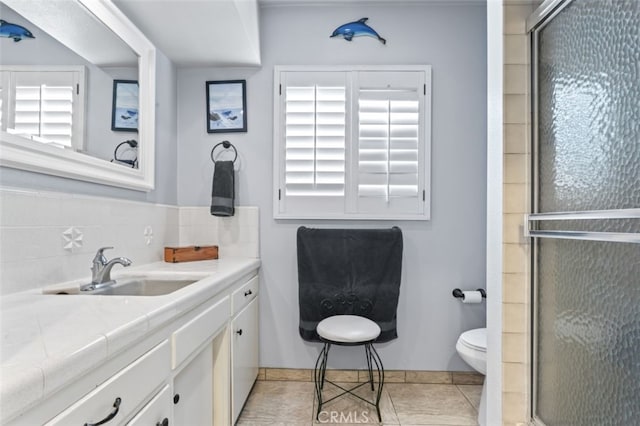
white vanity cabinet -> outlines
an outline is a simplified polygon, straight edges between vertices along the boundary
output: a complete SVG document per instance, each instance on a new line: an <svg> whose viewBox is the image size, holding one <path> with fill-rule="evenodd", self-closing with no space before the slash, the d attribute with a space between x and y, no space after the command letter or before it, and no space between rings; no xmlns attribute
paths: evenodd
<svg viewBox="0 0 640 426"><path fill-rule="evenodd" d="M232 394L231 407L233 424L237 421L239 415L257 377L259 364L259 331L258 308L258 276L254 278L232 293L233 313L230 329L232 334L231 341L231 387Z"/></svg>
<svg viewBox="0 0 640 426"><path fill-rule="evenodd" d="M7 423L7 426L26 425L90 425L94 424L139 426L206 425L229 426L235 423L257 376L258 368L258 278L254 270L231 284L174 317L131 344L128 348L78 380L69 383L62 389Z"/></svg>

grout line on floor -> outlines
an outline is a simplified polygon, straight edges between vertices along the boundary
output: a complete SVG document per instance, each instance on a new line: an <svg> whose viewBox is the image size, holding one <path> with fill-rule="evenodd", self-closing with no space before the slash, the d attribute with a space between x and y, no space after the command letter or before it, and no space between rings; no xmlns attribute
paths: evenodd
<svg viewBox="0 0 640 426"><path fill-rule="evenodd" d="M392 410L393 408L394 413L399 425L401 424L399 415L394 402L391 394L389 391L388 385L386 391L389 398L391 405Z"/></svg>
<svg viewBox="0 0 640 426"><path fill-rule="evenodd" d="M317 402L317 398L315 386L315 381L314 379L313 399L311 406L311 421L310 425L313 426L315 423L315 414L316 410L315 406Z"/></svg>
<svg viewBox="0 0 640 426"><path fill-rule="evenodd" d="M461 385L455 385L457 390L462 394L465 399L476 412L478 411L473 403L466 394L466 393L461 390L459 386Z"/></svg>

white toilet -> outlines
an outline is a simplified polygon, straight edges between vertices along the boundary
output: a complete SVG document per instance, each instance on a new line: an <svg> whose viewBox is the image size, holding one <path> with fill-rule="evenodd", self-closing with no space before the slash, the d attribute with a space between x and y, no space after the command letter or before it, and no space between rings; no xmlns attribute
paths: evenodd
<svg viewBox="0 0 640 426"><path fill-rule="evenodd" d="M461 358L470 366L480 373L486 376L487 364L486 353L487 341L486 328L479 328L466 331L461 334L456 344L456 349ZM478 422L480 426L486 426L486 390L487 382L485 377L484 384L482 390L478 416Z"/></svg>

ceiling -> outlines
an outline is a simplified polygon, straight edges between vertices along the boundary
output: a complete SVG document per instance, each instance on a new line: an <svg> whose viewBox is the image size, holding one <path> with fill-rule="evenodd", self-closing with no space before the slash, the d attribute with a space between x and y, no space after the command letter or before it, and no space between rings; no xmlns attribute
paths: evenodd
<svg viewBox="0 0 640 426"><path fill-rule="evenodd" d="M259 32L259 7L324 5L333 7L368 4L385 4L394 5L421 4L472 5L485 4L487 0L112 0L154 44L178 66L259 66L261 62Z"/></svg>
<svg viewBox="0 0 640 426"><path fill-rule="evenodd" d="M339 5L344 6L370 4L383 5L383 4L396 6L400 5L419 4L428 4L432 5L436 4L445 5L461 5L470 4L474 5L481 4L486 4L487 0L259 0L259 3L264 6L279 5L329 5L333 7ZM529 0L521 0L524 1L531 1Z"/></svg>
<svg viewBox="0 0 640 426"><path fill-rule="evenodd" d="M258 17L258 0L253 0L112 0L146 36L166 55L178 66L260 66L260 51Z"/></svg>

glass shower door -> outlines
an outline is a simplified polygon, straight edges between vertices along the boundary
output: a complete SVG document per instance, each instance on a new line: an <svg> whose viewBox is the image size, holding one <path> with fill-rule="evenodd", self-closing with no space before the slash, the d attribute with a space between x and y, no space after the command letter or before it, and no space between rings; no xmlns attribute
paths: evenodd
<svg viewBox="0 0 640 426"><path fill-rule="evenodd" d="M532 46L534 172L534 214L529 215L528 232L533 238L533 416L537 424L571 426L640 425L640 0L550 0L543 4L546 14L533 23Z"/></svg>

